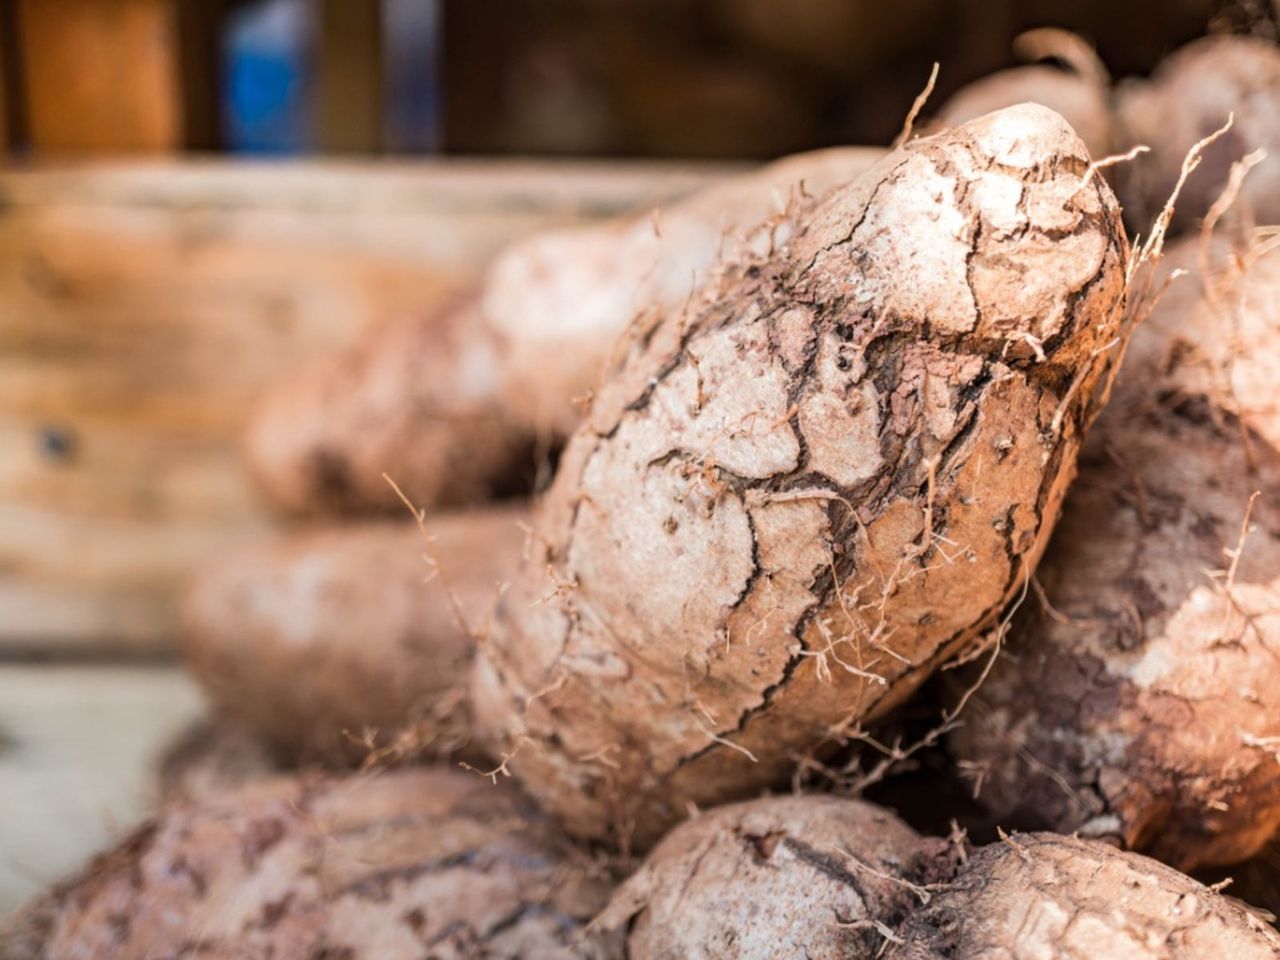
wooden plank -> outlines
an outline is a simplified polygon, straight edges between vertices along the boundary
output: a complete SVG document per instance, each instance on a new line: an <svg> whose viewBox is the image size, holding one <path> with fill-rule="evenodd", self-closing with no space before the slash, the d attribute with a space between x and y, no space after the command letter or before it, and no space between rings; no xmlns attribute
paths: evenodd
<svg viewBox="0 0 1280 960"><path fill-rule="evenodd" d="M202 712L200 699L190 680L176 667L107 667L35 665L0 665L0 811L0 918L54 881L83 865L86 859L120 837L153 807L157 755L178 732Z"/></svg>
<svg viewBox="0 0 1280 960"><path fill-rule="evenodd" d="M319 53L317 92L317 123L318 145L323 152L370 153L380 150L383 143L383 102L382 5L380 0L320 0Z"/></svg>
<svg viewBox="0 0 1280 960"><path fill-rule="evenodd" d="M150 152L174 150L182 143L182 116L174 0L19 0L18 16L30 141L34 151L56 153Z"/></svg>
<svg viewBox="0 0 1280 960"><path fill-rule="evenodd" d="M189 572L212 553L271 523L242 472L237 453L245 415L260 389L305 358L344 344L388 319L423 310L474 278L487 258L506 241L536 228L651 205L723 175L717 168L449 163L230 166L165 162L0 173L0 468L0 655L163 651L173 642L175 593Z"/></svg>

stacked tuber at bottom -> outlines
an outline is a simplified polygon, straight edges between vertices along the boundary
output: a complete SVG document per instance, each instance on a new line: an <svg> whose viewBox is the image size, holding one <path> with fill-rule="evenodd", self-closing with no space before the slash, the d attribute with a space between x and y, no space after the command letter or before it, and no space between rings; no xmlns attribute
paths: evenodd
<svg viewBox="0 0 1280 960"><path fill-rule="evenodd" d="M855 800L816 796L761 799L708 811L675 828L605 906L612 884L603 864L568 845L514 789L458 772L419 770L332 781L268 780L199 805L178 804L0 928L6 960L187 957L221 960L381 960L476 957L539 960L757 960L793 956L819 960L1006 960L1266 960L1280 952L1280 935L1220 894L1154 861L1092 841L1039 834L1013 836L973 852L959 839L924 839L886 810Z"/></svg>
<svg viewBox="0 0 1280 960"><path fill-rule="evenodd" d="M165 956L213 960L409 960L481 957L532 960L613 957L606 938L583 939L582 928L608 897L609 885L589 860L573 851L517 792L463 772L423 769L336 780L268 779L198 805L177 804L131 834L119 847L97 858L82 875L56 888L0 930L0 954L7 960L154 960Z"/></svg>

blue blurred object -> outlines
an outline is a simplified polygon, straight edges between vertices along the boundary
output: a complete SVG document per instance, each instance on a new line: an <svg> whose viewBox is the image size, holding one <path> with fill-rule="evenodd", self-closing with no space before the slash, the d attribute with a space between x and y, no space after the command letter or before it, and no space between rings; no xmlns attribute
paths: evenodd
<svg viewBox="0 0 1280 960"><path fill-rule="evenodd" d="M223 55L224 60L222 106L226 145L231 152L258 154L291 154L308 150L312 143L309 102L314 90L312 61L314 17L311 4L305 0L259 0L235 11L230 18L224 38Z"/></svg>

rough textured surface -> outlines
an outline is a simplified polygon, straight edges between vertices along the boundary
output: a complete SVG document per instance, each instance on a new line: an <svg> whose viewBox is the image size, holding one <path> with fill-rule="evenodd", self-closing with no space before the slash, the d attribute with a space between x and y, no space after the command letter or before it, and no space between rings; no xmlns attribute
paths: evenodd
<svg viewBox="0 0 1280 960"><path fill-rule="evenodd" d="M629 960L751 960L778 957L804 957L817 960L873 956L885 940L882 930L894 927L919 901L905 881L932 882L934 867L946 868L945 842L925 841L890 813L869 804L827 796L800 796L757 800L715 809L688 821L672 831L619 890L595 924L603 930L626 930Z"/></svg>
<svg viewBox="0 0 1280 960"><path fill-rule="evenodd" d="M1129 223L1149 224L1170 196L1186 154L1191 146L1217 129L1234 113L1233 129L1205 151L1202 165L1189 179L1177 205L1174 228L1188 227L1203 217L1226 183L1230 164L1252 150L1264 148L1269 156L1247 178L1240 203L1260 223L1273 223L1280 219L1280 66L1280 51L1274 43L1257 38L1218 36L1197 40L1165 59L1149 81L1126 81L1116 89L1116 106L1122 148L1145 143L1152 153L1115 169L1116 181Z"/></svg>
<svg viewBox="0 0 1280 960"><path fill-rule="evenodd" d="M1036 63L1004 70L970 83L955 93L942 107L936 121L947 126L956 126L994 111L1025 102L1037 103L1055 110L1066 119L1096 160L1109 155L1115 147L1109 81L1106 71L1086 42L1072 34L1055 30L1036 30L1021 36L1014 47L1024 59L1057 59L1062 64Z"/></svg>
<svg viewBox="0 0 1280 960"><path fill-rule="evenodd" d="M497 403L499 348L482 321L474 299L461 299L434 313L392 323L352 349L314 362L267 394L253 414L246 436L246 460L261 488L276 505L298 512L322 513L402 510L398 497L382 475L388 474L420 505L477 503L488 500L517 474L523 459L527 473L532 471L531 441L511 428Z"/></svg>
<svg viewBox="0 0 1280 960"><path fill-rule="evenodd" d="M528 487L538 452L576 427L588 396L618 337L641 311L681 304L727 238L774 213L794 190L819 191L863 172L881 153L863 148L834 148L788 158L715 186L667 208L596 225L548 231L511 246L489 269L479 294L445 312L396 324L353 350L316 364L268 395L254 417L248 436L249 462L271 500L289 509L319 511L399 508L397 499L380 474L389 473L418 505L481 501L498 489Z"/></svg>
<svg viewBox="0 0 1280 960"><path fill-rule="evenodd" d="M503 344L504 407L521 430L566 436L577 427L619 338L629 325L648 326L655 316L682 306L705 278L723 248L733 245L741 234L785 208L790 198L801 193L816 195L862 174L883 156L882 150L838 147L791 156L699 192L667 208L588 228L544 232L518 243L499 256L487 275L482 301L485 319Z"/></svg>
<svg viewBox="0 0 1280 960"><path fill-rule="evenodd" d="M1019 834L978 851L952 882L942 887L896 931L897 940L885 954L885 960L1217 960L1272 960L1280 954L1280 936L1209 888L1149 858L1120 852L1100 842L1045 834Z"/></svg>
<svg viewBox="0 0 1280 960"><path fill-rule="evenodd" d="M1012 822L1111 837L1182 867L1239 861L1253 855L1280 826L1280 461L1276 450L1215 403L1216 394L1190 390L1184 366L1195 354L1189 340L1210 351L1228 340L1221 328L1178 328L1165 311L1186 317L1185 305L1175 297L1137 331L1115 397L1091 435L1063 515L1038 575L1049 606L1029 599L1005 655L979 693L967 723L951 737L952 751L980 783L980 799ZM1250 364L1271 367L1270 384L1280 381L1280 358L1245 340ZM1240 554L1242 525L1253 493L1258 492Z"/></svg>
<svg viewBox="0 0 1280 960"><path fill-rule="evenodd" d="M396 749L398 735L407 734L416 750L439 754L462 748L470 738L465 695L476 636L488 631L497 597L519 561L526 537L523 506L428 517L429 544L411 520L327 528L253 545L222 558L194 582L184 608L186 661L217 710L268 741L290 760L348 760L365 758L373 747ZM363 742L366 730L375 733L369 745Z"/></svg>
<svg viewBox="0 0 1280 960"><path fill-rule="evenodd" d="M1024 104L896 151L859 181L794 207L733 252L686 306L639 330L566 451L537 521L533 555L502 602L498 627L477 662L473 699L481 727L496 734L527 786L575 832L647 844L688 807L742 797L785 774L796 757L900 702L946 657L964 648L1022 587L1048 533L1072 469L1085 409L1119 323L1126 244L1113 198L1064 120L1045 108Z"/></svg>
<svg viewBox="0 0 1280 960"><path fill-rule="evenodd" d="M469 774L444 770L407 770L341 780L274 779L199 805L174 805L0 929L6 960L151 960L162 957L196 957L223 960L419 960L423 958L554 958L603 956L603 944L580 939L581 928L608 898L609 885L589 862L573 854L516 792Z"/></svg>
<svg viewBox="0 0 1280 960"><path fill-rule="evenodd" d="M237 725L223 719L204 718L186 727L164 750L156 766L156 775L159 797L165 802L193 801L200 802L220 794L239 789L255 781L281 772L282 767L267 745Z"/></svg>

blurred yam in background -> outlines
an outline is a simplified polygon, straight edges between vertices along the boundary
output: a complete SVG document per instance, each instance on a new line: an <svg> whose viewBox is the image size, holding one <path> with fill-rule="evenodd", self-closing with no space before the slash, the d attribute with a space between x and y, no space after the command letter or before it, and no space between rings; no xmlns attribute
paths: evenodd
<svg viewBox="0 0 1280 960"><path fill-rule="evenodd" d="M0 413L0 653L149 654L171 649L176 588L195 563L269 522L239 467L238 447L245 411L261 387L311 355L343 345L380 323L428 308L473 278L481 266L505 242L535 229L657 204L703 184L721 168L612 164L444 163L371 167L337 164L285 167L157 163L0 173Z"/></svg>

